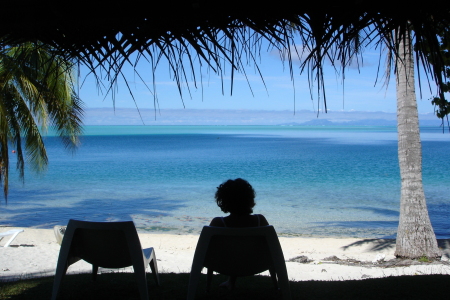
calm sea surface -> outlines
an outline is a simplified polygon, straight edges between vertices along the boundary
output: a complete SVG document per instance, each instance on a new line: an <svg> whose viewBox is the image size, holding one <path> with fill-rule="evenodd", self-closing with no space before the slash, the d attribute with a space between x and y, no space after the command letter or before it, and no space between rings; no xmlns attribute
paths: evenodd
<svg viewBox="0 0 450 300"><path fill-rule="evenodd" d="M134 220L140 232L197 233L214 217L224 215L214 202L214 194L217 186L227 179L240 177L248 180L257 192L255 212L263 214L282 236L330 236L379 238L395 236L398 222L400 183L397 153L397 135L395 127L322 127L282 126L86 126L80 149L73 155L65 150L58 138L48 135L45 140L50 162L46 173L39 175L27 171L24 185L18 179L14 158L11 162L10 193L7 206L4 201L0 205L0 225L49 228L57 224L66 224L69 218L98 221ZM438 238L450 238L450 175L448 171L450 164L450 133L443 134L441 128L421 128L423 152L423 180L431 220Z"/></svg>

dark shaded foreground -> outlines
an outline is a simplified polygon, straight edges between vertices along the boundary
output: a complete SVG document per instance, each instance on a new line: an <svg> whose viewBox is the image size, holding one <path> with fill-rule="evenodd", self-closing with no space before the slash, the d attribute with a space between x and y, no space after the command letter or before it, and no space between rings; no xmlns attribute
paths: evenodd
<svg viewBox="0 0 450 300"><path fill-rule="evenodd" d="M376 279L345 281L314 281L290 282L293 299L447 299L450 293L450 275L419 275L417 276L405 276ZM97 282L92 282L90 274L71 275L65 277L59 299L139 299L139 294L133 273L125 273L119 274L103 274L98 277ZM204 294L206 277L202 276L197 293L197 299L281 299L279 292L274 290L270 277L256 276L238 279L238 289L231 291L218 288L218 284L227 278L217 274L213 279L213 287L210 294ZM0 299L50 299L53 281L53 277L42 278L12 282L0 282ZM189 274L183 273L179 274L172 273L168 274L161 274L162 286L156 287L152 278L148 275L149 291L149 299L186 299Z"/></svg>

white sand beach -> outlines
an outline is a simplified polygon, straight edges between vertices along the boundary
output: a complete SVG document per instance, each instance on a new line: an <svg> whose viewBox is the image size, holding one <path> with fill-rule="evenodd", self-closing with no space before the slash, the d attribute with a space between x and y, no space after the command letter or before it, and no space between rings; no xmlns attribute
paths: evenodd
<svg viewBox="0 0 450 300"><path fill-rule="evenodd" d="M289 279L296 281L317 280L343 280L373 278L392 276L434 274L450 274L450 265L448 261L450 256L450 240L440 240L439 244L443 252L442 262L427 263L409 266L385 267L372 263L376 258L383 257L385 261L394 259L395 240L386 240L347 238L316 238L280 237L280 241L286 261ZM11 280L41 276L49 276L54 275L60 247L55 238L53 230L47 229L20 228L25 231L20 233L8 248L3 247L9 237L7 237L0 241L0 280ZM179 235L138 233L143 247L154 247L160 272L189 273L195 249L198 239L198 235ZM91 266L82 260L69 267L68 273L90 272ZM289 260L301 256L306 256L309 262L303 263ZM339 264L329 258L334 256L347 262L345 264ZM8 227L0 227L0 232L19 228ZM371 263L364 266L355 261L351 266L352 260ZM100 269L99 272L111 272L114 270ZM127 269L119 271L131 271L131 267Z"/></svg>

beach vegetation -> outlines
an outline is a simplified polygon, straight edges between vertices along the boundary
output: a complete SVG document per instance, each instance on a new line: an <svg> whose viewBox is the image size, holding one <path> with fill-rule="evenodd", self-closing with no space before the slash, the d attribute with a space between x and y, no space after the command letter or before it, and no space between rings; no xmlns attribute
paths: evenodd
<svg viewBox="0 0 450 300"><path fill-rule="evenodd" d="M449 28L442 24L437 25L437 33L440 42L438 50L443 55L439 58L443 61L440 63L434 62L434 57L430 56L430 52L432 52L432 50L425 39L422 43L418 43L415 45L415 49L419 48L419 47L423 49L424 53L430 61L431 65L441 66L443 74L445 74L444 81L440 82L441 90L439 94L430 99L432 104L435 106L435 113L438 118L442 119L442 127L444 131L445 125L444 119L445 119L450 131L450 125L448 117L450 113L450 102L446 99L445 95L450 92L450 41Z"/></svg>
<svg viewBox="0 0 450 300"><path fill-rule="evenodd" d="M421 262L428 263L433 261L425 255L422 255L421 257L417 259L420 263Z"/></svg>
<svg viewBox="0 0 450 300"><path fill-rule="evenodd" d="M38 172L45 170L48 163L48 159L42 134L50 128L58 134L67 148L73 150L77 147L82 130L81 126L82 104L76 93L76 75L74 62L67 59L56 53L52 47L39 42L28 42L20 44L4 45L0 50L0 177L5 199L7 199L8 191L10 154L16 156L16 166L20 179L24 181L25 171L25 163L29 164L31 170Z"/></svg>

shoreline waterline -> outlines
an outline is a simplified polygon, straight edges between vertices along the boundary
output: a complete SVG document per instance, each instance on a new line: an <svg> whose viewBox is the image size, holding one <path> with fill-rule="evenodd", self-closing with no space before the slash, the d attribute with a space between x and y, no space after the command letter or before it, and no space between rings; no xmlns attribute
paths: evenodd
<svg viewBox="0 0 450 300"><path fill-rule="evenodd" d="M165 235L175 235L173 236L188 235L199 236L203 227L204 226L208 226L208 223L196 229L188 229L183 231L178 228L158 227L144 228L137 226L136 227L138 234ZM386 237L376 238L360 237L352 235L344 236L346 235L338 235L334 236L328 235L318 235L295 233L285 233L277 231L277 236L285 238L326 239L340 239L381 240L390 240L395 241L395 237ZM18 227L6 225L0 225L0 230L21 229L46 230L53 230L53 226L46 226ZM57 224L57 225L64 226L67 224Z"/></svg>

